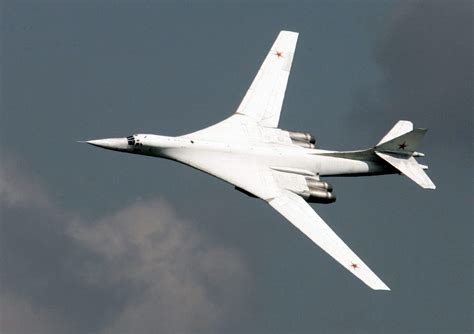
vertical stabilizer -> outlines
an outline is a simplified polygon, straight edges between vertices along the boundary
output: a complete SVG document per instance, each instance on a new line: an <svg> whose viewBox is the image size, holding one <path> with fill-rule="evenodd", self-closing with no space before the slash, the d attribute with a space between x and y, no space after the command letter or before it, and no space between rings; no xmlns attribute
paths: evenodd
<svg viewBox="0 0 474 334"><path fill-rule="evenodd" d="M413 123L410 121L399 120L395 125L380 141L377 145L378 146L389 141L393 139L409 132L413 130Z"/></svg>
<svg viewBox="0 0 474 334"><path fill-rule="evenodd" d="M379 144L375 147L375 151L384 152L396 153L406 155L412 155L416 150L421 142L423 137L427 131L427 129L423 129L415 129L389 140Z"/></svg>

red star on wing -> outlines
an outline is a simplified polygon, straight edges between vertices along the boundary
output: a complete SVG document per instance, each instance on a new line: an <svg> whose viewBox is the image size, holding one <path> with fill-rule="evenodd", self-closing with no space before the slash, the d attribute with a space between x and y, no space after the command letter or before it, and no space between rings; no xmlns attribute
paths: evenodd
<svg viewBox="0 0 474 334"><path fill-rule="evenodd" d="M357 263L353 263L352 261L351 266L354 270L355 270L359 268L358 264Z"/></svg>
<svg viewBox="0 0 474 334"><path fill-rule="evenodd" d="M276 54L277 58L282 58L283 56L283 52L279 51L276 51L275 56Z"/></svg>
<svg viewBox="0 0 474 334"><path fill-rule="evenodd" d="M407 144L406 144L405 140L403 143L399 144L398 145L399 149L405 150L404 149L409 145Z"/></svg>

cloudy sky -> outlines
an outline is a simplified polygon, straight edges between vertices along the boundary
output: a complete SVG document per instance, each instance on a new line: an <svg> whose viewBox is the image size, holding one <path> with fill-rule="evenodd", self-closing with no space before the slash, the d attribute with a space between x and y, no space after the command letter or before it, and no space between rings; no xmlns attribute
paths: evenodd
<svg viewBox="0 0 474 334"><path fill-rule="evenodd" d="M471 168L473 161L473 104L472 3L468 1L382 1L222 2L96 1L1 1L0 188L0 333L329 333L473 333L473 189ZM324 149L354 149L371 147L400 119L411 119L416 126L430 128L421 150L437 191L424 191L402 176L345 179L331 179L339 198L334 205L313 205L318 212L363 260L393 289L389 293L370 290L319 249L263 202L246 197L226 184L187 167L168 161L105 151L75 142L79 140L143 133L179 135L210 125L234 112L278 32L283 29L301 32L280 123L282 128L312 132Z"/></svg>

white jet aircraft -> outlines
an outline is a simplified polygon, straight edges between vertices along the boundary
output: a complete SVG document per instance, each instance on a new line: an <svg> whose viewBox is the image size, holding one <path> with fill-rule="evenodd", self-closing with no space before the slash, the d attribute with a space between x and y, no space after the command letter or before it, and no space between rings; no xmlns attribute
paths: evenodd
<svg viewBox="0 0 474 334"><path fill-rule="evenodd" d="M434 185L424 171L427 167L417 163L414 157L423 157L416 150L427 129L414 129L410 121L400 121L371 149L352 151L332 151L317 149L313 135L306 133L288 131L278 128L279 119L298 36L297 32L281 31L269 52L243 100L234 114L222 121L203 130L176 137L161 136L152 134L139 134L123 138L112 138L86 141L95 146L118 151L170 159L190 166L214 176L233 185L238 190L250 196L259 198L265 201L332 257L371 288L377 290L390 290L352 250L347 246L311 207L308 203L331 203L336 200L331 185L319 179L324 176L353 176L403 173L423 188L436 189Z"/></svg>

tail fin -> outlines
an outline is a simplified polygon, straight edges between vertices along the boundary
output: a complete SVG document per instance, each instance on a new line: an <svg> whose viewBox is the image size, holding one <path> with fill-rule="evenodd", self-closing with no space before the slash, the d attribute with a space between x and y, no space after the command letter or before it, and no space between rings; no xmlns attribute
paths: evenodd
<svg viewBox="0 0 474 334"><path fill-rule="evenodd" d="M427 129L415 129L411 131L386 142L379 143L375 148L376 150L401 154L410 155L414 153L418 147L423 137L427 131Z"/></svg>
<svg viewBox="0 0 474 334"><path fill-rule="evenodd" d="M377 145L377 146L389 141L393 139L409 132L413 130L413 123L409 121L404 121L402 120L397 122L393 128L383 137Z"/></svg>
<svg viewBox="0 0 474 334"><path fill-rule="evenodd" d="M428 129L413 129L413 124L408 121L399 121L384 137L377 145L374 149L375 154L390 164L423 188L428 189L435 189L436 187L425 172L426 166L421 165L415 160L413 156L424 156L416 151L421 141Z"/></svg>

